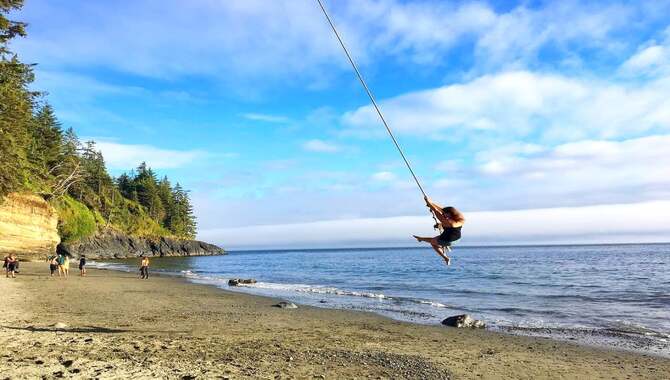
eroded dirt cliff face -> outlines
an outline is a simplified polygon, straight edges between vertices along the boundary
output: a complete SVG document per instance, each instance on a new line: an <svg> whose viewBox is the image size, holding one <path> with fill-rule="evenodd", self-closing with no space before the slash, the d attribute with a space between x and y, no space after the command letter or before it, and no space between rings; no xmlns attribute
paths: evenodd
<svg viewBox="0 0 670 380"><path fill-rule="evenodd" d="M43 259L54 253L60 240L57 228L58 224L58 215L55 209L40 196L32 194L25 194L13 193L0 200L0 254L3 258L6 254L15 253L20 260L34 260Z"/></svg>

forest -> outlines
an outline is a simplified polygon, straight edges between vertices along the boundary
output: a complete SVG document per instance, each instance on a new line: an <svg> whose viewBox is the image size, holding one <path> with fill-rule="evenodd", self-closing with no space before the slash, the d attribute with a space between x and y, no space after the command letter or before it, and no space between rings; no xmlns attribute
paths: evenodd
<svg viewBox="0 0 670 380"><path fill-rule="evenodd" d="M75 241L91 235L103 228L109 228L137 236L172 236L182 238L195 238L196 223L188 192L177 183L173 185L166 176L159 179L156 173L144 163L115 179L107 171L102 153L97 149L94 141L81 142L72 128L65 129L57 119L45 93L31 88L34 78L34 63L23 63L10 48L11 39L26 37L26 24L8 19L9 13L21 8L23 0L0 0L0 198L11 192L33 192L41 195L57 209L59 214L59 231L63 241Z"/></svg>

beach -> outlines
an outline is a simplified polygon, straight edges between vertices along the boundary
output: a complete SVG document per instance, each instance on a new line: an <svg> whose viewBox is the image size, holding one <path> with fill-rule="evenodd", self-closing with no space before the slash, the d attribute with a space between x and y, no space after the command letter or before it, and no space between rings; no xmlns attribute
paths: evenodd
<svg viewBox="0 0 670 380"><path fill-rule="evenodd" d="M394 321L371 313L332 310L302 306L292 310L273 307L278 300L221 290L214 287L189 283L180 278L154 276L148 280L138 280L135 274L104 270L90 270L87 277L72 276L67 280L49 277L47 264L23 263L17 279L0 279L0 289L5 296L0 340L4 353L0 366L3 376L14 378L59 377L108 378L130 377L137 378L426 378L480 379L511 378L527 379L550 378L664 379L670 374L670 360L662 357L589 347L546 339L505 335L485 330L464 330Z"/></svg>

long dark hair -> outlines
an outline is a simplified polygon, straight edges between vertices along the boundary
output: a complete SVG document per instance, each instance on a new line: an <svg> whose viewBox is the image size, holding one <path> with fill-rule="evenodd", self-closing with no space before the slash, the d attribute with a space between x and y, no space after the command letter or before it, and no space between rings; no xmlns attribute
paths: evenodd
<svg viewBox="0 0 670 380"><path fill-rule="evenodd" d="M459 223L465 222L465 218L463 214L458 210L455 207L449 206L442 209L442 210L449 218L455 222L461 222Z"/></svg>

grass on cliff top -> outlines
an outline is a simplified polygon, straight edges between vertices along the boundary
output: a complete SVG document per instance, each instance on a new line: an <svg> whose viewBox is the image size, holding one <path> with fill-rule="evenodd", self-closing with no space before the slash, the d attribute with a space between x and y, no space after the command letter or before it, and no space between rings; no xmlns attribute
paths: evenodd
<svg viewBox="0 0 670 380"><path fill-rule="evenodd" d="M92 211L88 209L85 205L68 196L65 196L54 201L54 205L59 215L58 231L62 241L67 243L76 241L92 235L97 231L96 217Z"/></svg>
<svg viewBox="0 0 670 380"><path fill-rule="evenodd" d="M98 230L107 229L115 230L129 235L145 237L171 236L170 232L161 226L147 214L143 207L136 202L125 199L109 211L109 221L99 212L90 209L82 203L69 196L65 196L52 202L58 212L59 218L58 230L62 241L66 243L75 242L94 235Z"/></svg>

